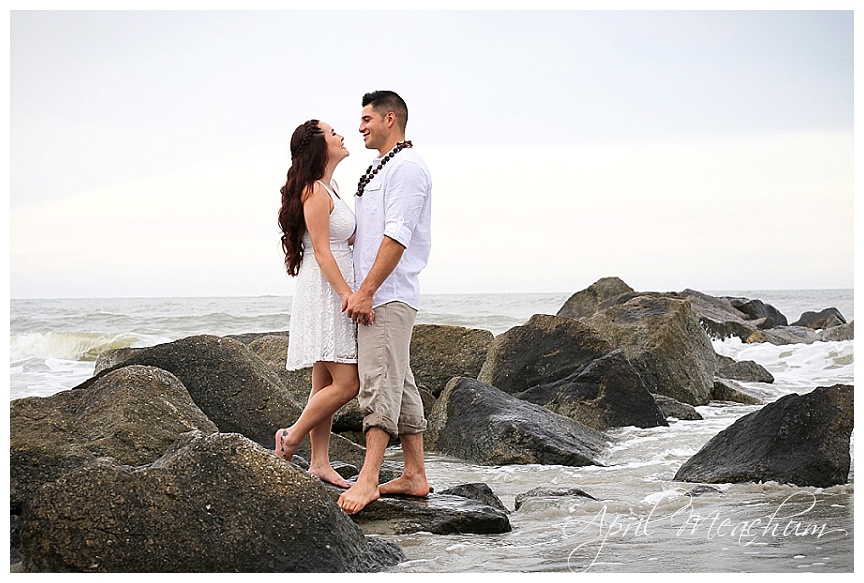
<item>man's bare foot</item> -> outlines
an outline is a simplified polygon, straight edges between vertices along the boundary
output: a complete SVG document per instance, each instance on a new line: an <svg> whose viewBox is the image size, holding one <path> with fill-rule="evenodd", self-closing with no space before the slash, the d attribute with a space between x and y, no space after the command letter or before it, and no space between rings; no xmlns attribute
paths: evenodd
<svg viewBox="0 0 864 583"><path fill-rule="evenodd" d="M410 478L403 475L398 478L380 485L379 488L380 495L406 495L422 497L428 496L430 489L427 481L425 477L421 476Z"/></svg>
<svg viewBox="0 0 864 583"><path fill-rule="evenodd" d="M278 429L274 437L275 444L274 453L277 456L289 462L292 461L294 453L299 445L299 443L292 443L289 439L289 429Z"/></svg>
<svg viewBox="0 0 864 583"><path fill-rule="evenodd" d="M337 503L347 514L352 515L357 513L363 509L367 505L373 501L379 499L380 495L377 485L368 485L361 482L357 482L346 491L341 494Z"/></svg>
<svg viewBox="0 0 864 583"><path fill-rule="evenodd" d="M314 476L325 482L341 488L349 488L353 485L346 480L329 465L319 468L310 467L308 471L309 474Z"/></svg>

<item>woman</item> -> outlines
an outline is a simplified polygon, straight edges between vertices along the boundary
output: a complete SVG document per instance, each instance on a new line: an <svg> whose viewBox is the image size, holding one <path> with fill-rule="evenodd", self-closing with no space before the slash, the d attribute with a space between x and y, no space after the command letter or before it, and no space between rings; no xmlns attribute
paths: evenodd
<svg viewBox="0 0 864 583"><path fill-rule="evenodd" d="M340 197L332 178L335 167L349 155L340 136L327 123L311 120L296 128L290 143L292 160L282 192L282 204L279 215L287 273L297 277L289 331L289 344L286 368L294 371L312 365L312 386L308 402L302 414L291 427L278 430L275 435L275 454L289 461L305 436L310 434L311 454L309 473L324 481L346 488L351 485L331 467L328 453L333 413L357 395L359 388L357 368L356 326L343 311L354 282L352 249L355 221L354 213Z"/></svg>

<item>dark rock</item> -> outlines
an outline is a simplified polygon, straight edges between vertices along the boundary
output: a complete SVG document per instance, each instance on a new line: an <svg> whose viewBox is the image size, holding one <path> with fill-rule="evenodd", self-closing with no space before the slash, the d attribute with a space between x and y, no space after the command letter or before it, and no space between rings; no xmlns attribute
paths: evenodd
<svg viewBox="0 0 864 583"><path fill-rule="evenodd" d="M775 325L788 326L788 320L780 311L770 304L765 304L762 300L734 297L721 298L729 301L732 306L744 314L746 319L753 320L761 320L769 317Z"/></svg>
<svg viewBox="0 0 864 583"><path fill-rule="evenodd" d="M754 361L736 361L728 356L716 355L716 366L715 375L721 378L749 382L774 383L774 378L769 371Z"/></svg>
<svg viewBox="0 0 864 583"><path fill-rule="evenodd" d="M289 331L271 331L269 332L257 332L238 334L227 335L226 337L240 342L244 344L249 345L255 341L268 336L284 337L287 345L287 339L289 336ZM283 357L284 362L287 358L287 350Z"/></svg>
<svg viewBox="0 0 864 583"><path fill-rule="evenodd" d="M455 486L442 491L439 493L450 495L459 496L473 500L502 511L509 514L509 511L486 483L469 483Z"/></svg>
<svg viewBox="0 0 864 583"><path fill-rule="evenodd" d="M518 494L515 499L515 510L519 510L522 505L528 500L540 498L567 498L578 497L597 501L598 500L580 488L573 487L571 488L557 488L539 487L526 492Z"/></svg>
<svg viewBox="0 0 864 583"><path fill-rule="evenodd" d="M593 315L597 310L599 305L603 302L625 293L634 292L632 288L620 279L616 277L607 277L599 280L587 288L572 295L562 306L556 315L577 319Z"/></svg>
<svg viewBox="0 0 864 583"><path fill-rule="evenodd" d="M190 337L167 343L131 351L122 362L97 374L74 389L79 390L87 387L109 371L133 364L157 367L172 373L183 383L195 403L223 433L240 433L267 448L274 447L273 436L278 428L288 426L298 418L302 410L269 365L243 344L229 338L203 335ZM335 434L331 440L331 458L355 465L363 464L364 449ZM308 455L308 439L298 450L299 455Z"/></svg>
<svg viewBox="0 0 864 583"><path fill-rule="evenodd" d="M21 519L22 550L27 572L356 572L380 570L405 558L400 549L387 542L367 538L330 498L320 482L238 434L211 434L195 432L188 434L154 464L133 468L104 457L47 485L30 498Z"/></svg>
<svg viewBox="0 0 864 583"><path fill-rule="evenodd" d="M693 497L697 497L708 494L720 494L722 493L718 488L706 485L698 485L693 488L686 493L687 496Z"/></svg>
<svg viewBox="0 0 864 583"><path fill-rule="evenodd" d="M575 420L587 426L601 431L614 427L636 426L645 428L668 425L653 396L645 387L639 375L621 350L616 350L591 362L585 369L553 383L532 388L515 396L521 399L543 406L552 411Z"/></svg>
<svg viewBox="0 0 864 583"><path fill-rule="evenodd" d="M564 378L577 371L581 371L594 360L611 352L614 348L594 330L581 321L559 316L533 315L525 325L515 327L495 337L477 380L495 387L509 394L516 394L538 385L550 383Z"/></svg>
<svg viewBox="0 0 864 583"><path fill-rule="evenodd" d="M822 340L827 342L832 341L850 341L854 339L854 321L842 325L829 328L822 331L820 336Z"/></svg>
<svg viewBox="0 0 864 583"><path fill-rule="evenodd" d="M462 533L485 534L494 534L510 532L511 526L506 511L469 498L457 495L440 493L431 493L426 497L400 496L383 496L367 505L363 510L350 517L368 534L408 534L418 532L427 532L441 535ZM333 500L337 500L343 490L330 486L326 486Z"/></svg>
<svg viewBox="0 0 864 583"><path fill-rule="evenodd" d="M664 395L654 394L655 401L666 419L674 418L680 420L703 420L702 415L697 412L694 407L688 404L682 403L670 397Z"/></svg>
<svg viewBox="0 0 864 583"><path fill-rule="evenodd" d="M573 420L553 413L542 407L522 401L491 386L473 379L455 378L450 381L436 403L429 418L425 437L427 449L442 452L484 465L529 464L553 464L570 466L599 465L595 460L610 442L608 437Z"/></svg>
<svg viewBox="0 0 864 583"><path fill-rule="evenodd" d="M100 457L112 457L122 464L141 465L155 461L184 433L196 429L209 433L217 432L217 428L193 402L187 390L175 376L161 369L141 366L128 366L102 376L85 390L63 391L48 397L28 397L10 402L10 493L12 512L19 512L23 503L41 484L54 481L65 473Z"/></svg>
<svg viewBox="0 0 864 583"><path fill-rule="evenodd" d="M821 387L803 395L787 395L753 413L744 416L710 440L701 450L682 465L674 479L680 481L711 483L765 482L772 481L800 486L825 487L847 483L850 466L850 438L854 423L854 388L850 385L835 385L829 388Z"/></svg>
<svg viewBox="0 0 864 583"><path fill-rule="evenodd" d="M622 349L650 392L666 395L692 405L706 404L710 399L715 367L715 352L707 335L701 327L689 301L668 297L643 295L632 299L622 304L611 305L591 317L578 321L588 324L616 348Z"/></svg>
<svg viewBox="0 0 864 583"><path fill-rule="evenodd" d="M806 327L787 326L773 328L769 330L757 330L744 340L747 343L763 343L765 342L777 345L800 344L811 344L821 340L820 335L814 330Z"/></svg>
<svg viewBox="0 0 864 583"><path fill-rule="evenodd" d="M757 405L763 404L763 400L759 397L749 392L746 388L732 380L716 378L714 382L712 393L712 399L718 401L736 402L744 404Z"/></svg>
<svg viewBox="0 0 864 583"><path fill-rule="evenodd" d="M452 377L476 378L485 360L489 347L494 339L491 331L453 326L419 324L414 326L410 346L412 372L418 387L437 397Z"/></svg>
<svg viewBox="0 0 864 583"><path fill-rule="evenodd" d="M759 328L756 322L748 320L745 314L733 306L728 299L715 297L693 290L688 289L676 295L690 300L697 317L703 327L711 337L722 339L734 337L744 340Z"/></svg>
<svg viewBox="0 0 864 583"><path fill-rule="evenodd" d="M825 329L830 327L847 323L846 319L843 316L837 309L832 307L824 309L818 313L809 311L802 314L799 319L790 325L810 328L816 330Z"/></svg>

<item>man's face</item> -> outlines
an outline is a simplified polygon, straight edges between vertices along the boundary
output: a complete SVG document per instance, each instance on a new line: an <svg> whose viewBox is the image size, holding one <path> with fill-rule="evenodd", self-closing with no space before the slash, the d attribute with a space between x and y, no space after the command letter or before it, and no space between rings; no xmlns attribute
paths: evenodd
<svg viewBox="0 0 864 583"><path fill-rule="evenodd" d="M363 108L359 130L363 137L366 149L379 149L385 146L390 132L386 119L369 104Z"/></svg>

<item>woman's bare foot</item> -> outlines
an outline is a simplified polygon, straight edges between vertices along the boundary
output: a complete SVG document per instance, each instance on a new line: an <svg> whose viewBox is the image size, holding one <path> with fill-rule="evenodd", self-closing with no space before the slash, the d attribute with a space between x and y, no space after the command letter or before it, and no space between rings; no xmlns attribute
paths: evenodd
<svg viewBox="0 0 864 583"><path fill-rule="evenodd" d="M299 442L295 443L291 442L289 438L289 428L277 430L274 439L275 443L274 452L275 455L287 461L291 462L293 458L294 453L299 445Z"/></svg>
<svg viewBox="0 0 864 583"><path fill-rule="evenodd" d="M380 496L377 485L372 485L361 482L357 482L346 491L341 494L337 503L347 514L352 515L358 513L367 505L373 501L377 500Z"/></svg>
<svg viewBox="0 0 864 583"><path fill-rule="evenodd" d="M410 478L403 475L398 478L380 485L379 488L380 495L406 495L422 497L428 496L430 489L427 481L425 477L421 476Z"/></svg>
<svg viewBox="0 0 864 583"><path fill-rule="evenodd" d="M308 471L309 474L314 476L325 482L341 488L350 488L352 484L346 480L339 474L329 465L319 468L310 467Z"/></svg>

